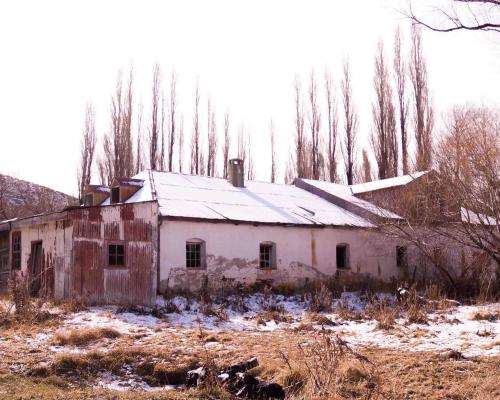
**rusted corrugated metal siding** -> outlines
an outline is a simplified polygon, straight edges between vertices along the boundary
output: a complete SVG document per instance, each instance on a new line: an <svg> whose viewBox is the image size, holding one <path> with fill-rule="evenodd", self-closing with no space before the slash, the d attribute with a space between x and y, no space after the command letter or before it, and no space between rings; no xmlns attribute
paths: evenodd
<svg viewBox="0 0 500 400"><path fill-rule="evenodd" d="M152 203L125 204L76 210L70 213L70 217L73 221L73 288L76 294L93 303L150 304L154 302L156 291L156 282L157 234L157 204ZM125 267L108 266L108 246L111 242L125 245Z"/></svg>

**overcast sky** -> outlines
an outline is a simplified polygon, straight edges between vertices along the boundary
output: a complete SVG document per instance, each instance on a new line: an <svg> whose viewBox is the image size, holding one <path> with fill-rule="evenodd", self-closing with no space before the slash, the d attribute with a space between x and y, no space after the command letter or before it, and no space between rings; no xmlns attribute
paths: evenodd
<svg viewBox="0 0 500 400"><path fill-rule="evenodd" d="M259 181L269 179L268 123L271 116L276 126L279 148L278 157L283 171L293 136L293 80L297 73L305 79L313 68L319 77L329 68L338 84L343 57L350 56L355 101L360 115L360 148L367 145L371 121L373 58L378 39L386 42L388 55L392 55L392 40L398 24L408 38L410 25L396 10L405 6L405 1L392 0L332 1L208 0L114 1L14 1L0 0L0 171L72 194L76 193L76 173L85 105L91 99L97 109L98 134L102 135L109 128L109 105L118 70L134 66L136 95L144 104L147 120L153 64L159 61L167 78L173 68L178 74L179 110L184 114L186 134L190 137L194 87L198 78L202 96L202 109L206 109L206 97L210 94L218 116L218 126L222 127L224 111L230 111L235 138L238 125L243 124L251 131ZM430 85L438 120L453 104L470 102L498 106L500 95L500 34L463 33L445 34L424 32L424 48L428 63Z"/></svg>

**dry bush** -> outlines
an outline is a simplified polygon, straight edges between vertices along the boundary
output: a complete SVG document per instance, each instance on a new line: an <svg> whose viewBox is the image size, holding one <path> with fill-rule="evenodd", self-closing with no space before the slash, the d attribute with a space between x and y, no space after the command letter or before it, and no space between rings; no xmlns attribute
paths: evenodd
<svg viewBox="0 0 500 400"><path fill-rule="evenodd" d="M317 287L309 293L306 294L306 299L309 301L308 310L312 312L332 312L332 306L333 296L331 291L327 287L324 283L320 283L318 288Z"/></svg>
<svg viewBox="0 0 500 400"><path fill-rule="evenodd" d="M368 318L375 319L377 322L377 329L386 330L393 329L397 318L399 317L399 311L397 307L391 306L388 302L383 300L384 301L374 301L367 306L365 310L365 317Z"/></svg>
<svg viewBox="0 0 500 400"><path fill-rule="evenodd" d="M306 399L332 399L363 398L377 399L380 395L380 379L376 367L369 359L353 350L338 336L332 337L323 330L312 344L298 344L298 353L293 359L281 352L281 354L290 369L282 383L289 382L293 389L287 394L292 395L299 393ZM298 376L297 371L302 371ZM293 383L297 384L294 388Z"/></svg>
<svg viewBox="0 0 500 400"><path fill-rule="evenodd" d="M317 325L326 326L335 326L338 324L329 318L323 315L313 312L308 312L307 315L307 319L312 323Z"/></svg>
<svg viewBox="0 0 500 400"><path fill-rule="evenodd" d="M97 341L104 338L110 339L114 339L119 337L122 335L114 329L110 328L95 328L93 329L87 329L73 330L68 333L57 332L54 336L52 343L56 345L62 346L69 345L80 346L84 346Z"/></svg>
<svg viewBox="0 0 500 400"><path fill-rule="evenodd" d="M255 318L257 325L264 325L268 322L273 321L277 323L283 322L285 323L289 323L293 322L293 318L289 315L285 313L284 308L277 310L264 310L258 313Z"/></svg>
<svg viewBox="0 0 500 400"><path fill-rule="evenodd" d="M470 319L472 320L479 321L485 321L494 322L500 319L500 311L483 311L485 312L478 311L471 315Z"/></svg>
<svg viewBox="0 0 500 400"><path fill-rule="evenodd" d="M346 300L341 300L337 302L336 309L337 314L341 319L345 320L360 321L364 318L364 314L360 311L356 310L352 307L350 306Z"/></svg>
<svg viewBox="0 0 500 400"><path fill-rule="evenodd" d="M427 313L425 309L422 305L417 302L413 303L412 303L408 306L407 315L407 323L423 324L427 324L428 322L428 318Z"/></svg>
<svg viewBox="0 0 500 400"><path fill-rule="evenodd" d="M72 296L68 301L64 301L61 306L61 308L65 311L70 313L74 313L78 312L85 311L89 308L87 306L87 302L84 298L80 297Z"/></svg>

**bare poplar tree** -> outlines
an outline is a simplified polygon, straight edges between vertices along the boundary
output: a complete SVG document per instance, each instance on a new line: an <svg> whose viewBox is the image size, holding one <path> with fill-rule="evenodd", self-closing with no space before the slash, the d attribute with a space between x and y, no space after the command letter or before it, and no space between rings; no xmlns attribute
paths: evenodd
<svg viewBox="0 0 500 400"><path fill-rule="evenodd" d="M229 114L230 113L226 112L224 118L224 134L223 157L223 175L224 179L228 179L228 172L229 152L231 143L230 128L230 121Z"/></svg>
<svg viewBox="0 0 500 400"><path fill-rule="evenodd" d="M136 154L135 163L136 161L135 172L136 174L144 169L144 159L142 151L142 147L143 133L142 129L143 109L142 103L139 107L137 122L137 135L136 150Z"/></svg>
<svg viewBox="0 0 500 400"><path fill-rule="evenodd" d="M338 116L337 101L334 92L334 88L331 75L327 72L325 75L325 91L327 108L328 122L327 158L328 177L331 182L337 182L337 169L336 150L337 144L338 122Z"/></svg>
<svg viewBox="0 0 500 400"><path fill-rule="evenodd" d="M103 142L102 155L98 163L101 178L109 183L113 177L120 177L132 175L134 170L134 154L132 132L133 92L133 73L131 69L125 92L123 92L123 85L121 72L119 72L114 93L111 99L110 115L111 113L110 130L104 137Z"/></svg>
<svg viewBox="0 0 500 400"><path fill-rule="evenodd" d="M372 105L373 115L373 128L371 141L377 162L379 179L384 179L397 175L398 169L398 143L396 138L395 125L395 115L388 69L385 59L383 43L379 42L375 58L374 86L376 98Z"/></svg>
<svg viewBox="0 0 500 400"><path fill-rule="evenodd" d="M305 136L304 127L305 120L304 113L305 115L300 81L297 75L294 82L295 100L295 147L296 169L298 177L305 177L305 168L306 170L305 162L306 140Z"/></svg>
<svg viewBox="0 0 500 400"><path fill-rule="evenodd" d="M178 149L178 153L179 171L181 173L183 173L184 143L184 119L182 115L181 117L179 127Z"/></svg>
<svg viewBox="0 0 500 400"><path fill-rule="evenodd" d="M356 149L356 143L358 124L358 119L356 111L354 107L351 83L349 61L346 59L343 66L343 76L341 84L342 97L343 101L344 123L344 137L342 150L344 158L345 169L347 184L352 185L353 184Z"/></svg>
<svg viewBox="0 0 500 400"><path fill-rule="evenodd" d="M91 102L88 102L86 108L83 133L82 132L81 147L81 154L80 163L77 175L79 192L79 198L80 204L82 204L85 185L90 184L92 172L92 164L93 166L95 148L97 139L95 125L95 110Z"/></svg>
<svg viewBox="0 0 500 400"><path fill-rule="evenodd" d="M422 43L420 28L417 26L413 26L412 31L412 44L409 69L410 68L411 83L413 90L415 130L415 136L417 144L416 165L417 170L427 170L431 168L432 164L433 141L432 137L433 123L433 110L431 106L427 78L427 73L426 62L423 54Z"/></svg>
<svg viewBox="0 0 500 400"><path fill-rule="evenodd" d="M270 138L271 160L271 172L270 176L272 184L273 183L275 183L276 179L277 158L276 151L276 143L275 126L273 121L271 118L269 127L270 131Z"/></svg>
<svg viewBox="0 0 500 400"><path fill-rule="evenodd" d="M400 29L398 28L395 35L394 48L394 70L396 90L399 121L399 127L402 155L402 167L403 175L409 174L408 145L408 133L407 124L409 107L408 106L408 100L406 91L407 87L407 67L402 55L402 42Z"/></svg>
<svg viewBox="0 0 500 400"><path fill-rule="evenodd" d="M207 176L215 176L217 149L218 144L216 127L215 114L211 103L211 99L209 97L208 101L207 118L207 142L208 146L207 159Z"/></svg>
<svg viewBox="0 0 500 400"><path fill-rule="evenodd" d="M161 93L161 109L160 132L160 149L158 157L157 165L160 171L165 171L165 165L166 167L165 160L165 125L166 121L165 110L165 98L163 90Z"/></svg>
<svg viewBox="0 0 500 400"><path fill-rule="evenodd" d="M316 79L313 70L310 75L309 92L308 91L310 111L309 112L309 122L311 134L311 156L312 178L316 180L320 179L320 161L321 157L319 144L320 140L320 128L321 116L318 103L318 92Z"/></svg>
<svg viewBox="0 0 500 400"><path fill-rule="evenodd" d="M367 150L363 148L362 153L362 160L363 178L363 182L368 182L372 181L372 169Z"/></svg>
<svg viewBox="0 0 500 400"><path fill-rule="evenodd" d="M193 130L191 144L191 169L190 167L191 174L200 174L200 137L199 114L199 103L200 99L199 90L199 84L197 83L195 91L195 103L193 117Z"/></svg>
<svg viewBox="0 0 500 400"><path fill-rule="evenodd" d="M154 67L153 72L152 98L151 101L151 118L149 130L149 152L150 168L155 171L158 167L157 163L159 157L158 146L160 130L160 98L161 76L161 71L160 66L157 62Z"/></svg>
<svg viewBox="0 0 500 400"><path fill-rule="evenodd" d="M173 163L174 151L176 136L176 115L177 93L177 78L175 72L172 72L171 76L170 87L170 96L169 119L170 125L168 143L168 171L173 171Z"/></svg>
<svg viewBox="0 0 500 400"><path fill-rule="evenodd" d="M254 180L255 178L254 162L253 157L253 153L251 136L251 132L247 130L246 145L246 152L247 154L246 159L246 163L247 179L250 180Z"/></svg>

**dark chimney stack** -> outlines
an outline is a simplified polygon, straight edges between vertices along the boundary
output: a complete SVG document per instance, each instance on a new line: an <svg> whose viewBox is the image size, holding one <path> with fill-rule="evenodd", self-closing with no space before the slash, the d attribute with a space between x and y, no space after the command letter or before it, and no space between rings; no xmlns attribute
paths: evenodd
<svg viewBox="0 0 500 400"><path fill-rule="evenodd" d="M244 187L244 163L242 159L230 159L229 162L229 180L232 185L236 187Z"/></svg>

